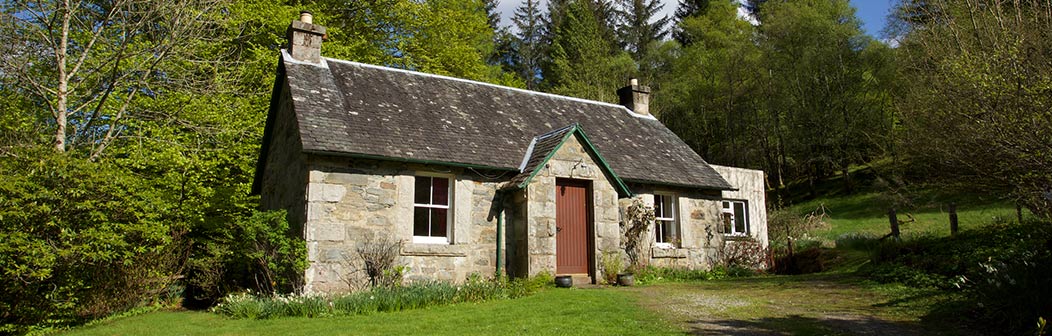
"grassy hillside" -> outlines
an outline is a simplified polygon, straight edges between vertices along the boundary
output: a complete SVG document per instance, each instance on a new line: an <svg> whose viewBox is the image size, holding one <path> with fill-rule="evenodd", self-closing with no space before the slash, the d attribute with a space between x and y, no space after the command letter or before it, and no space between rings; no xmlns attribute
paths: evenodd
<svg viewBox="0 0 1052 336"><path fill-rule="evenodd" d="M843 177L839 175L820 182L816 187L819 198L808 199L809 191L799 185L791 185L786 200L788 211L802 215L815 211L824 211L828 217L829 228L813 232L815 239L831 243L845 235L856 234L882 236L890 232L888 216L888 211L892 206L896 209L901 231L904 237L927 235L949 236L949 203L956 203L959 223L962 230L1000 221L1016 221L1017 217L1015 205L1003 199L1000 194L965 190L950 192L941 191L932 186L917 184L908 187L894 186L877 175L883 166L872 167L864 166L853 169L852 178L855 184L855 191L848 193L843 190ZM1028 211L1023 210L1024 219L1032 217Z"/></svg>

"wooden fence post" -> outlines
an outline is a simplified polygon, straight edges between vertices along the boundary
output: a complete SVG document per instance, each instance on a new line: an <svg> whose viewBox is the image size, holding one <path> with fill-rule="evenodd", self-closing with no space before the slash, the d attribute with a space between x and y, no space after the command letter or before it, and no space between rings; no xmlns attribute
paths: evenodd
<svg viewBox="0 0 1052 336"><path fill-rule="evenodd" d="M891 208L888 213L890 224L891 230L891 234L896 240L900 240L900 235L899 224L897 218L895 209Z"/></svg>
<svg viewBox="0 0 1052 336"><path fill-rule="evenodd" d="M1021 204L1017 202L1016 205L1016 210L1018 224L1023 222L1023 217L1022 206Z"/></svg>
<svg viewBox="0 0 1052 336"><path fill-rule="evenodd" d="M957 211L956 204L951 202L949 206L949 211L950 229L951 237L955 237L957 235L959 227Z"/></svg>

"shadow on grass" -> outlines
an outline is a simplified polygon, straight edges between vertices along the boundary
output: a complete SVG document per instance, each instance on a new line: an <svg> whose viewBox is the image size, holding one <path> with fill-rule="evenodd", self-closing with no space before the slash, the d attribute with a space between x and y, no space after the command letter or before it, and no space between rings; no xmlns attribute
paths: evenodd
<svg viewBox="0 0 1052 336"><path fill-rule="evenodd" d="M689 333L695 335L732 335L736 336L753 335L778 335L783 334L794 335L925 335L920 324L911 322L893 322L864 316L852 315L830 315L817 318L798 315L791 315L783 317L769 317L756 320L717 320L713 321L699 320L691 321Z"/></svg>

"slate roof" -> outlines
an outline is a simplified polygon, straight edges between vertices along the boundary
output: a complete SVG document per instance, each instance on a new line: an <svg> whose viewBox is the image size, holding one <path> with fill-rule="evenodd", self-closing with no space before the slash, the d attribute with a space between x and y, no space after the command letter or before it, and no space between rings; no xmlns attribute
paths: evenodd
<svg viewBox="0 0 1052 336"><path fill-rule="evenodd" d="M502 189L509 189L524 188L547 162L553 157L556 151L572 136L578 136L584 148L597 158L596 163L613 184L619 195L623 197L629 197L633 194L616 173L608 165L605 159L594 147L580 125L575 123L537 136L533 139L528 148L519 169L520 173L509 180Z"/></svg>
<svg viewBox="0 0 1052 336"><path fill-rule="evenodd" d="M277 78L289 87L299 127L304 151L309 153L343 155L518 171L528 147L537 133L576 123L590 135L594 146L606 159L613 171L625 181L711 189L733 189L730 185L684 142L653 117L638 115L619 105L536 92L460 79L326 58L319 64L301 63L282 51L284 75Z"/></svg>
<svg viewBox="0 0 1052 336"><path fill-rule="evenodd" d="M546 161L550 153L552 153L558 148L565 138L566 134L572 131L574 125L570 125L534 137L526 151L519 169L520 173L507 182L507 188L521 188L521 185L527 182L539 166Z"/></svg>

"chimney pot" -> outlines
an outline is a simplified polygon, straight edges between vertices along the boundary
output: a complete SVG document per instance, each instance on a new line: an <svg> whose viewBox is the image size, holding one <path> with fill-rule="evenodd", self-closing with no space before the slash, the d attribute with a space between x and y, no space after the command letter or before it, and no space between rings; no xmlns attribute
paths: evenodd
<svg viewBox="0 0 1052 336"><path fill-rule="evenodd" d="M649 102L650 88L647 86L639 85L638 79L632 77L629 81L629 85L618 90L617 93L619 97L620 104L632 111L640 115L649 116Z"/></svg>
<svg viewBox="0 0 1052 336"><path fill-rule="evenodd" d="M289 55L294 59L299 61L313 63L320 63L321 59L320 52L323 39L326 33L326 28L323 26L312 24L313 14L308 11L301 11L299 21L292 21L287 30L288 47L287 47Z"/></svg>

